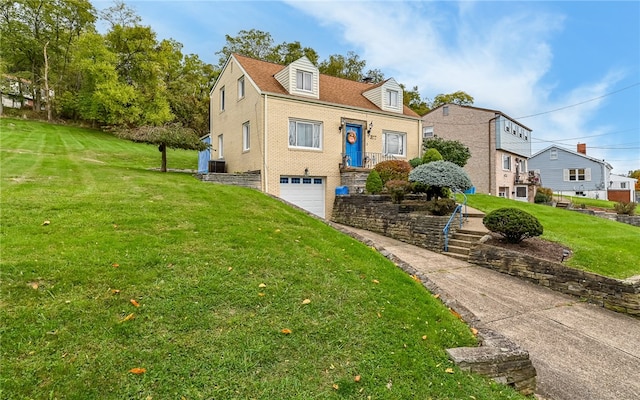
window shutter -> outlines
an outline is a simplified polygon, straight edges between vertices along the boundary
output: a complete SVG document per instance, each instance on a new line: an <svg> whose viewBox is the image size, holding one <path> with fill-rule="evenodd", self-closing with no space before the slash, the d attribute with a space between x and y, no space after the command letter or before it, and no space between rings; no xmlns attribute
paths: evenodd
<svg viewBox="0 0 640 400"><path fill-rule="evenodd" d="M585 180L587 181L591 181L591 168L586 168L585 171Z"/></svg>
<svg viewBox="0 0 640 400"><path fill-rule="evenodd" d="M563 172L563 179L565 182L569 181L569 171L568 169L564 169Z"/></svg>
<svg viewBox="0 0 640 400"><path fill-rule="evenodd" d="M294 146L296 143L296 139L295 135L296 129L296 124L294 121L290 121L289 124L289 144L290 146Z"/></svg>
<svg viewBox="0 0 640 400"><path fill-rule="evenodd" d="M388 153L386 148L386 144L387 134L383 134L382 141L382 145L383 153Z"/></svg>

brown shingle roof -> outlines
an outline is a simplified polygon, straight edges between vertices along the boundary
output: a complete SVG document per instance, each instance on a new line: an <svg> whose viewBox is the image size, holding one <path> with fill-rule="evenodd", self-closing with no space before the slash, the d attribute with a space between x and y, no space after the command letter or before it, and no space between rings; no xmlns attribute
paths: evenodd
<svg viewBox="0 0 640 400"><path fill-rule="evenodd" d="M320 74L320 94L319 101L352 107L374 110L380 112L384 112L362 94L376 85ZM286 67L281 65L250 58L236 54L232 55L256 84L260 90L264 92L280 94L298 98L304 98L306 97L289 94L283 86L273 76ZM403 115L413 117L419 117L419 115L405 105L403 108Z"/></svg>

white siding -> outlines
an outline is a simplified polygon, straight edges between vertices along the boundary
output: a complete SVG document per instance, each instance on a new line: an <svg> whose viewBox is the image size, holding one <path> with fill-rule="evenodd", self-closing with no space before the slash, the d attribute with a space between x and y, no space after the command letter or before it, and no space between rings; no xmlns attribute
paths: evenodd
<svg viewBox="0 0 640 400"><path fill-rule="evenodd" d="M291 94L300 95L318 99L320 91L319 84L319 71L306 57L302 57L287 66L273 77ZM298 70L304 71L312 74L311 91L304 91L296 89L296 74Z"/></svg>
<svg viewBox="0 0 640 400"><path fill-rule="evenodd" d="M392 78L390 78L381 85L373 88L363 93L364 96L381 109L383 110L403 114L403 91L399 84ZM386 104L386 96L387 90L392 90L398 92L398 101L396 107L392 107Z"/></svg>

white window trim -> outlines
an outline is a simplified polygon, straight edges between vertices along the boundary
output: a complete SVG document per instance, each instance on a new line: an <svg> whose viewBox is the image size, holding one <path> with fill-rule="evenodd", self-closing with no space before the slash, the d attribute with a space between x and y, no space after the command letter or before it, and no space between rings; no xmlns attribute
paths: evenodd
<svg viewBox="0 0 640 400"><path fill-rule="evenodd" d="M550 152L550 160L557 160L558 158L558 154L557 149L551 149Z"/></svg>
<svg viewBox="0 0 640 400"><path fill-rule="evenodd" d="M310 93L313 92L313 78L314 80L313 72L301 69L296 69L296 82L295 87L297 91L308 92ZM305 83L307 83L306 77L308 77L308 81L309 87L305 89Z"/></svg>
<svg viewBox="0 0 640 400"><path fill-rule="evenodd" d="M391 89L387 89L386 92L385 101L387 106L393 108L398 108L398 102L399 92L396 90Z"/></svg>
<svg viewBox="0 0 640 400"><path fill-rule="evenodd" d="M506 171L511 171L511 156L509 155L503 155L502 158L502 169ZM508 167L506 169L505 167L505 163L508 163Z"/></svg>
<svg viewBox="0 0 640 400"><path fill-rule="evenodd" d="M389 131L383 131L383 136L382 140L383 152L386 155L390 155L402 157L406 157L407 153L407 135L405 132ZM400 147L401 153L392 153L388 151L387 145L388 139L386 138L390 135L398 135L401 139Z"/></svg>
<svg viewBox="0 0 640 400"><path fill-rule="evenodd" d="M563 170L563 181L568 182L591 182L591 168L570 168ZM579 170L584 170L584 179L579 179L580 175ZM576 179L570 179L573 175Z"/></svg>
<svg viewBox="0 0 640 400"><path fill-rule="evenodd" d="M242 125L243 151L249 151L250 149L250 122L248 121Z"/></svg>
<svg viewBox="0 0 640 400"><path fill-rule="evenodd" d="M224 157L224 145L223 134L219 134L221 135L218 135L218 157L219 159L223 159Z"/></svg>
<svg viewBox="0 0 640 400"><path fill-rule="evenodd" d="M297 119L289 119L289 138L288 142L289 148L298 149L322 150L323 134L323 126L322 122ZM312 126L312 146L298 145L298 127L303 124Z"/></svg>
<svg viewBox="0 0 640 400"><path fill-rule="evenodd" d="M238 79L238 100L243 99L245 96L245 77L243 76Z"/></svg>

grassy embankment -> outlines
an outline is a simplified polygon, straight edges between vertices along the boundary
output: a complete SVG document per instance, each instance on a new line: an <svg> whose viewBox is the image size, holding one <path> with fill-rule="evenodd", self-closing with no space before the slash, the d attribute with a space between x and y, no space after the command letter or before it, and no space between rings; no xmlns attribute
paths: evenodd
<svg viewBox="0 0 640 400"><path fill-rule="evenodd" d="M237 398L290 399L335 398L508 399L523 398L511 389L459 370L447 359L445 348L475 344L472 332L424 288L375 251L292 208L253 190L202 183L187 174L150 171L161 162L156 147L130 143L96 131L0 118L1 182L1 343L0 397L8 399L41 398L92 399L222 399ZM168 151L169 168L196 168L196 152ZM146 370L136 375L134 368Z"/></svg>

